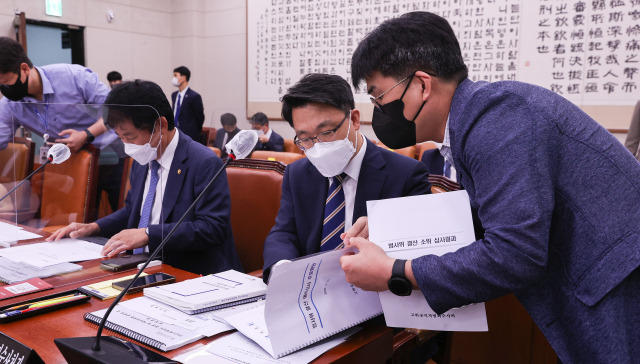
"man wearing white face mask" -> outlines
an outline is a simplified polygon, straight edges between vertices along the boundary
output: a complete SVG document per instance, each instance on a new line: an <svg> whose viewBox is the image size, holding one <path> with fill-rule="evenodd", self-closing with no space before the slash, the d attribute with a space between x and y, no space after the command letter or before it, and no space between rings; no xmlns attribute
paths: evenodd
<svg viewBox="0 0 640 364"><path fill-rule="evenodd" d="M194 140L198 142L202 141L201 133L203 123L205 119L202 99L200 94L193 90L189 85L191 74L190 70L186 66L181 66L173 69L173 77L171 81L173 86L178 87L178 91L173 92L171 96L175 125L178 129L188 135Z"/></svg>
<svg viewBox="0 0 640 364"><path fill-rule="evenodd" d="M275 223L264 244L264 280L268 280L271 267L278 262L341 247L342 242L341 235L360 217L366 215L366 201L430 193L428 174L424 165L415 160L378 147L360 133L360 112L356 110L351 89L348 83L339 76L320 74L311 74L305 76L283 96L282 116L296 131L295 143L308 156L287 166L282 187L281 205Z"/></svg>
<svg viewBox="0 0 640 364"><path fill-rule="evenodd" d="M138 80L124 83L110 93L105 102L108 108L106 123L114 129L125 145L125 151L135 160L130 173L131 188L123 208L93 223L87 224L72 224L55 232L48 240L57 240L66 236L74 238L92 235L111 237L101 252L106 256L111 257L131 249L136 253L146 250L154 251L219 169L223 162L209 149L196 142L174 127L171 108L161 88L152 82ZM159 256L163 262L184 270L199 274L209 274L231 269L241 270L230 227L230 199L226 173L220 176L182 223Z"/></svg>

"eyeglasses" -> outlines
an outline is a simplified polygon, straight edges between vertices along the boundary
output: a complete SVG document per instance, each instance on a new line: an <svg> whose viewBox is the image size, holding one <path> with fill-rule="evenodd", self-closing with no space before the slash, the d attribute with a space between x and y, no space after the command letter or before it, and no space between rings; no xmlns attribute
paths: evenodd
<svg viewBox="0 0 640 364"><path fill-rule="evenodd" d="M379 109L382 110L381 108L382 106L377 100L381 99L384 95L408 79L411 81L411 80L417 71L414 71L414 72L403 79L399 81L388 89L376 97L370 96L370 101L375 105L373 106ZM434 74L429 72L425 72L431 76L436 77L438 76ZM403 93L402 97L403 95L404 97L404 91ZM406 93L406 88L405 91Z"/></svg>
<svg viewBox="0 0 640 364"><path fill-rule="evenodd" d="M336 131L342 126L349 116L351 112L347 112L345 116L338 125L338 126L331 130L329 130L319 133L316 137L310 138L306 138L298 139L296 134L294 138L294 142L300 149L304 151L312 148L316 143L329 142L333 141Z"/></svg>

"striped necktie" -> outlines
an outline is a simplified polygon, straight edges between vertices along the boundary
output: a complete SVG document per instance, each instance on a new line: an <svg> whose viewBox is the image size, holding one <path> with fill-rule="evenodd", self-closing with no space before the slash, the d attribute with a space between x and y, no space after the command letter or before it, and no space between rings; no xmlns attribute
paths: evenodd
<svg viewBox="0 0 640 364"><path fill-rule="evenodd" d="M156 188L158 180L158 174L159 164L156 160L150 161L151 169L151 173L148 192L144 201L140 218L138 228L144 228L148 227L150 219L151 212L153 205L154 200L156 193ZM132 252L135 254L143 253L145 248L137 248Z"/></svg>
<svg viewBox="0 0 640 364"><path fill-rule="evenodd" d="M446 160L445 159L443 170L443 175L448 178L451 178L451 163L450 163Z"/></svg>
<svg viewBox="0 0 640 364"><path fill-rule="evenodd" d="M342 241L339 236L344 232L345 222L345 197L341 182L347 177L346 173L342 173L341 175L332 177L332 182L328 192L328 196L326 200L321 245L320 250L323 251L333 250L342 247Z"/></svg>
<svg viewBox="0 0 640 364"><path fill-rule="evenodd" d="M175 111L174 124L177 128L179 125L179 119L181 108L181 96L179 92L177 96L177 101Z"/></svg>

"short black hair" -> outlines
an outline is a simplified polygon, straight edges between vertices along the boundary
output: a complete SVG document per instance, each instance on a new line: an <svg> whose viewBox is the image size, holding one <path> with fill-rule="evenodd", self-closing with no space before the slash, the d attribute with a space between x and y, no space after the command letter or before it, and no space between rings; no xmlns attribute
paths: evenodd
<svg viewBox="0 0 640 364"><path fill-rule="evenodd" d="M104 119L107 126L113 128L121 122L131 121L137 129L151 131L154 127L158 116L164 116L168 123L168 130L173 130L174 126L174 120L172 108L166 96L160 86L153 82L136 79L137 80L124 82L117 85L110 91L104 103L106 110L107 117Z"/></svg>
<svg viewBox="0 0 640 364"><path fill-rule="evenodd" d="M341 110L346 113L355 108L355 104L352 90L347 81L341 77L336 75L322 74L307 74L300 79L297 83L287 90L287 92L282 98L282 116L293 128L292 109L311 103L320 103L329 105Z"/></svg>
<svg viewBox="0 0 640 364"><path fill-rule="evenodd" d="M176 72L186 77L187 82L189 82L191 74L190 70L187 67L183 66L179 66L172 71L175 72Z"/></svg>
<svg viewBox="0 0 640 364"><path fill-rule="evenodd" d="M235 126L237 123L236 117L232 114L230 113L226 113L222 115L221 116L220 121L223 126Z"/></svg>
<svg viewBox="0 0 640 364"><path fill-rule="evenodd" d="M384 77L392 77L399 80L418 70L431 73L447 81L459 82L468 77L468 71L463 59L458 41L453 30L447 20L435 14L428 12L410 12L399 17L387 20L372 31L360 42L352 57L351 72L353 85L357 88L364 79L378 70Z"/></svg>
<svg viewBox="0 0 640 364"><path fill-rule="evenodd" d="M269 121L267 115L261 112L256 112L251 118L250 123L253 124L258 124L263 126L269 124Z"/></svg>
<svg viewBox="0 0 640 364"><path fill-rule="evenodd" d="M31 68L33 68L33 64L27 56L21 44L15 40L7 37L0 37L0 73L19 73L19 68L21 63L26 63Z"/></svg>
<svg viewBox="0 0 640 364"><path fill-rule="evenodd" d="M121 81L122 79L122 75L117 71L112 71L107 74L107 80L110 82L117 81Z"/></svg>

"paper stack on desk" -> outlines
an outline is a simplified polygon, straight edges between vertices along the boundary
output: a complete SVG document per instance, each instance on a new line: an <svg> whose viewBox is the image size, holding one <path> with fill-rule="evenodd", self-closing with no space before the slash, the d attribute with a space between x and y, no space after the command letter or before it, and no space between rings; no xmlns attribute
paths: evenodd
<svg viewBox="0 0 640 364"><path fill-rule="evenodd" d="M15 262L23 262L32 266L42 268L62 263L75 262L97 259L102 258L101 251L103 246L86 241L74 239L62 239L58 241L38 243L23 245L0 250L0 255Z"/></svg>
<svg viewBox="0 0 640 364"><path fill-rule="evenodd" d="M8 247L17 243L18 241L32 239L41 238L42 236L37 234L26 231L17 225L3 222L0 222L0 247Z"/></svg>

